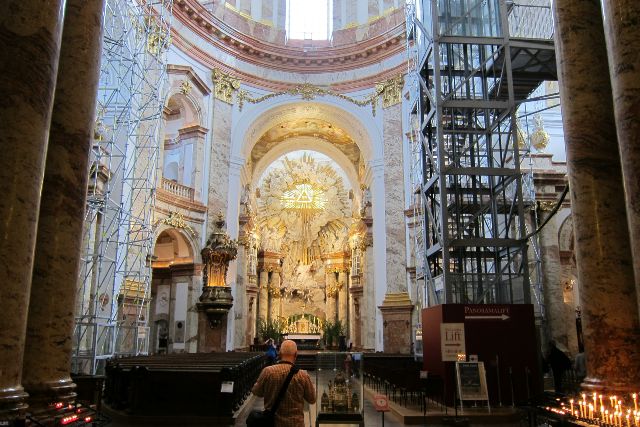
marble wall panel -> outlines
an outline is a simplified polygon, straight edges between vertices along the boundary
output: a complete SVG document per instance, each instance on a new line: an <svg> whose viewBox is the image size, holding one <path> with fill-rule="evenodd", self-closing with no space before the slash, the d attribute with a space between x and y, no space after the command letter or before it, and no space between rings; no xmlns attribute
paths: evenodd
<svg viewBox="0 0 640 427"><path fill-rule="evenodd" d="M208 210L210 218L214 216L220 211L226 215L228 194L230 157L232 112L232 105L219 100L215 100L213 112L212 141L211 160L210 165ZM209 221L207 233L207 237L213 231L214 225L213 221Z"/></svg>
<svg viewBox="0 0 640 427"><path fill-rule="evenodd" d="M406 274L406 242L404 207L404 195L402 188L404 180L403 169L401 110L401 104L397 104L384 110L384 125L383 129L384 149L384 172L386 237L387 292L397 293L407 291Z"/></svg>

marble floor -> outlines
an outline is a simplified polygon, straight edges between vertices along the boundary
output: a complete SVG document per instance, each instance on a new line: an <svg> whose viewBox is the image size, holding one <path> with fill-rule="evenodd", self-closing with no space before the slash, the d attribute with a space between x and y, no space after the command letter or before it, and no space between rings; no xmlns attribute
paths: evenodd
<svg viewBox="0 0 640 427"><path fill-rule="evenodd" d="M365 399L364 405L365 421L365 426L379 427L383 425L382 420L381 413L376 412L370 399ZM246 417L250 410L255 409L261 410L263 402L261 398L255 398L252 402L251 409L244 410L242 416L237 419L235 427L246 427ZM305 427L315 427L316 405L308 405L305 409ZM389 412L384 415L384 427L400 427L404 425L396 416ZM349 424L332 424L333 427L345 427ZM311 414L311 420L310 422L309 414Z"/></svg>

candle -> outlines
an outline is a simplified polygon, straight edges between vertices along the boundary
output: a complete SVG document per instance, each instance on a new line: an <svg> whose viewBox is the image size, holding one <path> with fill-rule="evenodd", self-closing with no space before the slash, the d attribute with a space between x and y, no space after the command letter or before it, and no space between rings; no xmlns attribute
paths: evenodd
<svg viewBox="0 0 640 427"><path fill-rule="evenodd" d="M637 411L638 411L637 400L637 393L633 393L632 395L634 402L634 410Z"/></svg>
<svg viewBox="0 0 640 427"><path fill-rule="evenodd" d="M574 412L574 400L572 399L570 399L570 403L571 413L573 416Z"/></svg>
<svg viewBox="0 0 640 427"><path fill-rule="evenodd" d="M593 419L593 412L594 406L591 404L589 404L588 418L591 419Z"/></svg>

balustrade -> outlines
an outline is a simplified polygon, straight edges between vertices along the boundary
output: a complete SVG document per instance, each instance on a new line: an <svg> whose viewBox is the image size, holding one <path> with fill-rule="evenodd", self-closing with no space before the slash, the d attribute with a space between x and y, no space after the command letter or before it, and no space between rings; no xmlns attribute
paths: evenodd
<svg viewBox="0 0 640 427"><path fill-rule="evenodd" d="M184 198L194 202L195 191L194 188L189 187L172 180L169 180L165 178L162 178L162 189L176 196Z"/></svg>

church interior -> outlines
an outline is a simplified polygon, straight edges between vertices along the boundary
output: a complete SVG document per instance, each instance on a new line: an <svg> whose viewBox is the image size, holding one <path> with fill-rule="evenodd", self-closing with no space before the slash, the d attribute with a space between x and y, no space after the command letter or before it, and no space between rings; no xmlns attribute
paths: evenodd
<svg viewBox="0 0 640 427"><path fill-rule="evenodd" d="M0 426L244 425L247 413L262 402L249 392L265 365L268 342L296 341L299 366L312 376L318 398L305 409L305 424L376 425L386 416L388 425L640 426L640 60L640 3L636 0L93 0L4 0L0 5L0 186L0 300L6 313L0 322Z"/></svg>

